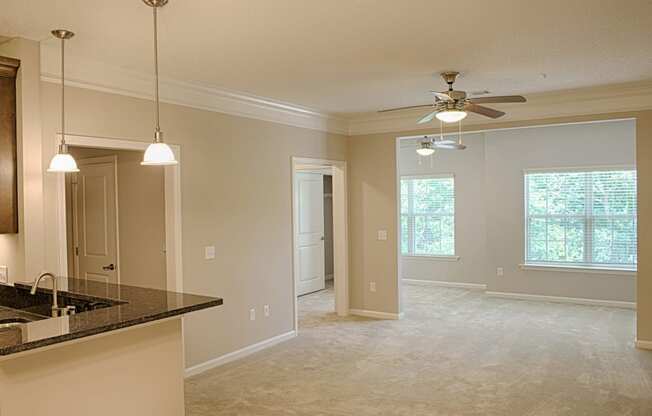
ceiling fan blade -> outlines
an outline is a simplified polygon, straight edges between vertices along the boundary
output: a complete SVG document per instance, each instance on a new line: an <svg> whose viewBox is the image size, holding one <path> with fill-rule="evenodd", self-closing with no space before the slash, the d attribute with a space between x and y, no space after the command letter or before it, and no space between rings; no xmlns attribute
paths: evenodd
<svg viewBox="0 0 652 416"><path fill-rule="evenodd" d="M437 111L433 111L424 116L417 121L417 124L423 124L432 121L437 113Z"/></svg>
<svg viewBox="0 0 652 416"><path fill-rule="evenodd" d="M380 113L383 113L388 112L405 110L418 108L433 107L433 105L431 104L427 104L423 105L418 105L402 107L386 109L380 110L376 112Z"/></svg>
<svg viewBox="0 0 652 416"><path fill-rule="evenodd" d="M485 97L469 98L470 102L478 104L489 103L521 103L527 101L525 97L518 95L514 95L512 96L501 96Z"/></svg>
<svg viewBox="0 0 652 416"><path fill-rule="evenodd" d="M498 118L504 116L506 113L487 107L482 106L472 103L467 103L464 108L464 110L482 115L487 117L494 118Z"/></svg>
<svg viewBox="0 0 652 416"><path fill-rule="evenodd" d="M449 95L443 92L440 92L431 90L431 92L435 97L441 101L455 101Z"/></svg>

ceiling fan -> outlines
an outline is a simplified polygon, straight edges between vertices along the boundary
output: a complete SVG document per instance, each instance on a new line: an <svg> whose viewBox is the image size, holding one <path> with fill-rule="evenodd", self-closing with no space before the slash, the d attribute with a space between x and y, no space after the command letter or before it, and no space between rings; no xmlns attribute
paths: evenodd
<svg viewBox="0 0 652 416"><path fill-rule="evenodd" d="M417 122L419 124L427 123L433 120L435 117L445 123L451 123L460 121L466 117L468 112L471 112L495 119L505 115L504 112L480 105L487 103L519 103L526 102L526 98L519 95L468 98L465 91L454 90L453 85L459 73L452 71L440 73L442 77L448 85L448 90L443 92L431 91L434 97L434 101L432 104L411 106L380 110L380 113L410 109L431 107L432 111L420 118Z"/></svg>

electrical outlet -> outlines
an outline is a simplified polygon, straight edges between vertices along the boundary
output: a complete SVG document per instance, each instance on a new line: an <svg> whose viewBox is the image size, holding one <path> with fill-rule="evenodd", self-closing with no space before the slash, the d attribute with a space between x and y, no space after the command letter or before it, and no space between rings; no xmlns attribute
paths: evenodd
<svg viewBox="0 0 652 416"><path fill-rule="evenodd" d="M496 270L496 274L499 278L500 277L504 275L504 271L503 267L498 267Z"/></svg>
<svg viewBox="0 0 652 416"><path fill-rule="evenodd" d="M376 282L374 281L372 282L370 282L369 286L369 290L372 292L376 292Z"/></svg>
<svg viewBox="0 0 652 416"><path fill-rule="evenodd" d="M377 240L382 241L386 241L388 238L388 234L387 230L378 230L377 235Z"/></svg>
<svg viewBox="0 0 652 416"><path fill-rule="evenodd" d="M251 321L255 321L256 317L256 313L255 309L251 308L249 312L249 317Z"/></svg>
<svg viewBox="0 0 652 416"><path fill-rule="evenodd" d="M264 315L265 317L269 317L270 315L270 306L268 305L264 305Z"/></svg>
<svg viewBox="0 0 652 416"><path fill-rule="evenodd" d="M8 283L8 267L3 265L4 266L0 266L0 283Z"/></svg>
<svg viewBox="0 0 652 416"><path fill-rule="evenodd" d="M216 253L215 249L215 246L206 246L204 249L204 256L206 260L216 259L215 258Z"/></svg>

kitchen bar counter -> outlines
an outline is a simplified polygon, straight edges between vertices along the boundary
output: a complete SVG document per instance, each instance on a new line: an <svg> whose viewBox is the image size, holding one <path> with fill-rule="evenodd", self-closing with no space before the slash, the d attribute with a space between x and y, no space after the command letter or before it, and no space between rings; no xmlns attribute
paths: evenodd
<svg viewBox="0 0 652 416"><path fill-rule="evenodd" d="M128 327L165 319L194 311L221 305L223 299L125 285L107 284L99 282L68 278L60 280L60 285L68 290L60 290L60 296L71 294L79 299L102 302L109 300L112 306L57 318L44 316L46 312L40 309L39 314L34 314L34 309L13 310L23 305L0 306L0 318L6 318L12 315L21 318L35 319L22 325L22 336L0 336L0 359L21 352L85 337L109 332ZM31 283L15 283L15 287L0 285L0 295L4 305L11 304L12 293L19 291L29 291ZM51 290L39 288L36 297L51 302Z"/></svg>

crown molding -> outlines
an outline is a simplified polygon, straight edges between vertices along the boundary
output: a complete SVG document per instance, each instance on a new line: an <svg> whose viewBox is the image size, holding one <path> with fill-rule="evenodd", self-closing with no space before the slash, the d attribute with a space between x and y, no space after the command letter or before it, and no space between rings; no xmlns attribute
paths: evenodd
<svg viewBox="0 0 652 416"><path fill-rule="evenodd" d="M162 102L298 127L351 136L384 133L423 130L432 131L436 124L417 125L416 121L424 110L409 110L392 113L363 113L343 118L301 106L272 99L213 87L197 83L162 78L160 87ZM474 126L550 118L639 111L652 109L652 80L532 94L527 95L528 102L521 104L504 104L495 106L506 111L507 115L496 121L472 114L464 122L465 129ZM66 84L71 86L144 99L152 100L154 78L149 74L130 70L77 56L67 56ZM60 83L60 62L59 49L53 43L41 42L41 81Z"/></svg>
<svg viewBox="0 0 652 416"><path fill-rule="evenodd" d="M465 130L469 127L527 120L538 120L550 118L639 111L652 109L652 80L595 87L531 94L527 95L528 103L518 104L504 104L495 106L506 111L507 115L497 120L493 120L472 114L463 122ZM431 131L435 126L438 130L439 125L435 122L419 126L415 121L424 114L424 110L407 110L394 113L370 113L357 115L349 119L349 136L407 131L413 131L421 129Z"/></svg>
<svg viewBox="0 0 652 416"><path fill-rule="evenodd" d="M201 84L162 78L160 82L161 101L166 103L261 120L292 126L348 135L348 120L340 118L305 107L239 92L221 89ZM154 77L151 75L76 56L67 56L66 85L149 100L153 100ZM41 80L46 82L60 83L60 53L56 45L49 43L41 43Z"/></svg>

